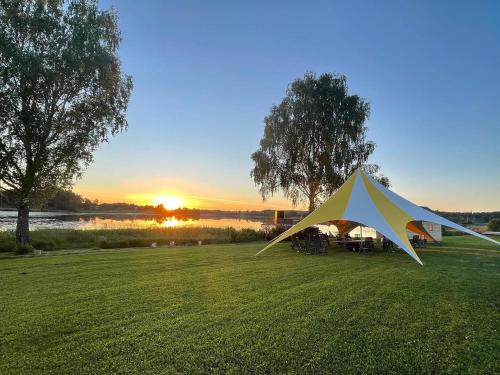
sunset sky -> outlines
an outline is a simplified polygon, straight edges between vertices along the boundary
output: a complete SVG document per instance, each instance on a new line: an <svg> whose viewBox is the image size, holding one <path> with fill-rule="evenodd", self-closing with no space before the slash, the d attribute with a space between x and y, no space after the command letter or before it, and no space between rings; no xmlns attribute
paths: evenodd
<svg viewBox="0 0 500 375"><path fill-rule="evenodd" d="M101 0L102 7L114 6L118 12L123 41L120 53L124 71L134 76L135 86L128 113L129 131L114 138L97 152L95 160L75 186L75 191L87 197L107 202L151 203L159 196L178 196L187 207L234 209L289 208L290 204L280 196L263 203L250 177L250 154L256 150L263 131L263 119L273 105L281 100L288 84L308 71L341 73L347 76L351 93L359 94L371 103L372 115L368 122L369 138L378 144L370 162L380 163L383 173L390 178L393 190L416 203L440 210L500 211L500 1L416 1L411 2L329 1L322 2L258 1L147 1Z"/></svg>

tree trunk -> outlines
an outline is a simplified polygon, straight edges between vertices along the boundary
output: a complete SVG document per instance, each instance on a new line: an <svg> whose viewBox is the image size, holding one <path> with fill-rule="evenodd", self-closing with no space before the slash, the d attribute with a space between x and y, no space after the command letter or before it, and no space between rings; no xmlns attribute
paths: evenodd
<svg viewBox="0 0 500 375"><path fill-rule="evenodd" d="M308 209L309 213L310 213L315 210L316 206L315 208L315 198L312 194L309 198L309 207Z"/></svg>
<svg viewBox="0 0 500 375"><path fill-rule="evenodd" d="M309 205L308 209L309 213L313 212L316 208L316 200L319 186L317 182L314 180L309 180L308 185L308 197Z"/></svg>
<svg viewBox="0 0 500 375"><path fill-rule="evenodd" d="M29 201L23 200L18 207L18 213L16 231L16 244L21 245L26 245L30 244L29 231Z"/></svg>

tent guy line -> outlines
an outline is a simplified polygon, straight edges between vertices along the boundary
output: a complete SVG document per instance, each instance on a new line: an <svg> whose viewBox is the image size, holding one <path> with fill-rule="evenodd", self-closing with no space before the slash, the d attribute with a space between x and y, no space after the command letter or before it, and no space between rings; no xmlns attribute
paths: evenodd
<svg viewBox="0 0 500 375"><path fill-rule="evenodd" d="M408 224L414 228L418 228L426 234L431 237L423 228L419 222L426 221L450 227L500 245L499 242L459 225L414 204L385 187L375 180L359 167L334 194L320 206L299 222L268 243L266 247L259 251L256 256L282 240L311 226L327 222L334 222L343 221L357 223L373 228L396 244L421 265L423 265L408 239L406 230Z"/></svg>

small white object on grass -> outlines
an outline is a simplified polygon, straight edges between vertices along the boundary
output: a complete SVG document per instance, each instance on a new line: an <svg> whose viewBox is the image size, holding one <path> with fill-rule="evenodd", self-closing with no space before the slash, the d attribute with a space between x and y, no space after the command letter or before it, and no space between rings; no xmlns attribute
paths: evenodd
<svg viewBox="0 0 500 375"><path fill-rule="evenodd" d="M155 242L154 241L151 245L152 249L153 248L157 247L157 243Z"/></svg>
<svg viewBox="0 0 500 375"><path fill-rule="evenodd" d="M202 245L202 241L200 239L198 242L199 247L200 246Z"/></svg>
<svg viewBox="0 0 500 375"><path fill-rule="evenodd" d="M170 241L170 246L175 246L175 241Z"/></svg>

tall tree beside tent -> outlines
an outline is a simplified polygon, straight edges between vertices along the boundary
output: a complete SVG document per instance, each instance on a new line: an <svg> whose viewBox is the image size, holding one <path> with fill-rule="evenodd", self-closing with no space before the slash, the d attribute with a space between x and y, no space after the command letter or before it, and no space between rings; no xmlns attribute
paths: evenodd
<svg viewBox="0 0 500 375"><path fill-rule="evenodd" d="M29 215L30 205L45 198L57 189L69 187L93 159L93 153L100 144L127 127L125 116L133 84L130 76L122 74L120 61L117 54L121 39L114 10L99 10L97 1L85 0L59 1L55 0L40 1L0 0L0 176L1 186L15 194L18 210L16 241L19 246L29 244Z"/></svg>
<svg viewBox="0 0 500 375"><path fill-rule="evenodd" d="M313 210L320 202L338 189L357 167L365 164L376 145L365 138L367 130L365 123L370 114L370 104L357 95L349 95L346 76L329 73L322 74L306 73L302 79L297 79L289 85L285 96L279 105L274 105L265 120L264 134L260 142L260 147L251 157L254 163L251 175L258 186L263 200L280 190L290 199L294 205L304 201L308 203L309 211ZM365 165L366 172L376 176L380 167L373 165ZM386 186L389 182L385 176L377 177Z"/></svg>

